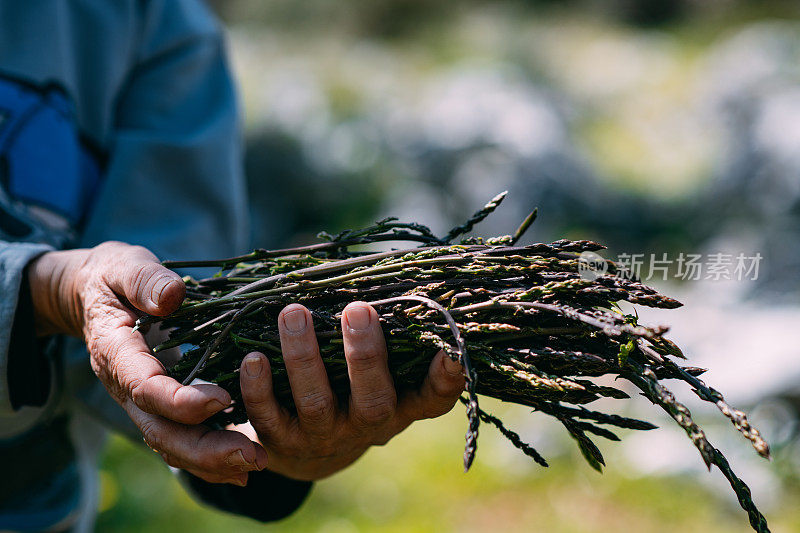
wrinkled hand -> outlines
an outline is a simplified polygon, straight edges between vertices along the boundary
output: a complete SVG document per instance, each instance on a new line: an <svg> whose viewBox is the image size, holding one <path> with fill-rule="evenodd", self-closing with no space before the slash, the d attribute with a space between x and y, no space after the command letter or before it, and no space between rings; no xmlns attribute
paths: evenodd
<svg viewBox="0 0 800 533"><path fill-rule="evenodd" d="M61 333L83 338L89 349L92 368L109 392L141 430L146 443L161 454L169 465L185 469L208 482L228 482L240 485L246 484L247 472L265 467L267 455L262 447L239 432L211 430L199 423L231 403L230 395L220 387L208 384L184 386L166 375L165 368L151 353L141 333L132 329L141 312L163 317L178 308L185 295L185 287L179 275L160 265L156 257L145 248L109 241L94 248L46 253L31 263L28 268L38 335Z"/></svg>
<svg viewBox="0 0 800 533"><path fill-rule="evenodd" d="M295 479L311 480L323 478L351 464L371 446L385 443L415 420L439 416L451 410L464 388L464 380L461 365L440 352L432 361L428 375L419 391L410 392L398 398L388 367L387 349L376 311L365 303L357 302L346 306L342 318L344 348L350 382L351 395L346 409L340 409L329 382L319 351L311 315L305 307L295 304L287 306L278 317L281 347L297 413L295 417L277 403L273 388L269 362L263 354L254 351L243 360L240 375L241 389L250 422L268 455L267 469Z"/></svg>

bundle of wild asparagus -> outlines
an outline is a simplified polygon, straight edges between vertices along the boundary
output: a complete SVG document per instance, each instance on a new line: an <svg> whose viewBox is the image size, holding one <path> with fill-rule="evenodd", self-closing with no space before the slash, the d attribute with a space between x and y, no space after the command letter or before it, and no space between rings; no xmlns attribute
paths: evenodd
<svg viewBox="0 0 800 533"><path fill-rule="evenodd" d="M514 445L544 467L547 461L532 447L477 405L480 394L523 405L559 420L591 466L600 471L605 460L589 435L619 441L609 427L644 430L657 427L647 422L592 410L584 406L602 397L620 399L629 398L623 390L594 382L592 378L609 376L625 378L649 400L667 412L688 435L709 468L715 464L728 479L756 531L768 531L766 521L754 505L748 487L733 472L723 455L709 442L688 411L662 383L673 378L688 383L702 400L715 404L763 457L769 457L769 447L742 412L727 404L721 394L698 379L704 370L675 363L684 357L677 346L663 337L667 328L639 325L635 316L623 314L616 303L622 301L662 308L674 308L682 305L627 275L618 275L620 266L608 261L608 271L598 276L582 275L580 254L603 248L592 241L561 241L518 247L516 243L535 218L535 210L513 235L488 239L462 237L501 203L504 192L443 238L437 238L426 226L386 219L364 229L322 236L327 242L292 249L256 251L245 256L215 261L165 262L170 268L220 267L218 275L198 281L187 277L187 299L180 309L162 321L161 327L170 329L170 338L154 350L158 352L184 345L192 346L169 372L185 384L198 378L219 384L231 393L235 405L210 421L221 424L245 422L237 371L245 354L258 349L270 358L278 400L291 409L292 399L279 345L276 316L285 305L295 302L305 305L313 314L320 350L337 398L348 398L348 381L340 328L341 311L350 301L365 300L377 308L387 341L390 369L398 390L417 388L425 377L432 357L441 349L464 365L467 387L463 398L469 421L464 462L467 470L474 459L479 422L495 425ZM413 242L416 247L380 252L365 251L363 245L388 241ZM142 323L158 320L147 316Z"/></svg>

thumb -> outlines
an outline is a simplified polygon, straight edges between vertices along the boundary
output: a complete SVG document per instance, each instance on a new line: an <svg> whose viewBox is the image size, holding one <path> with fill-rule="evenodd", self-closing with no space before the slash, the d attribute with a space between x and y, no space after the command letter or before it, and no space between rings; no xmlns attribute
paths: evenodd
<svg viewBox="0 0 800 533"><path fill-rule="evenodd" d="M109 263L117 263L117 267L106 270L106 282L111 289L119 295L123 295L134 307L151 315L164 316L176 310L185 297L185 285L181 277L176 273L162 266L155 255L145 248L137 246L121 245L122 249L111 251L115 256Z"/></svg>
<svg viewBox="0 0 800 533"><path fill-rule="evenodd" d="M451 410L466 387L462 367L458 362L452 361L444 351L439 351L431 362L428 374L419 390L405 395L398 406L399 418L402 422L401 429L415 420L438 417Z"/></svg>

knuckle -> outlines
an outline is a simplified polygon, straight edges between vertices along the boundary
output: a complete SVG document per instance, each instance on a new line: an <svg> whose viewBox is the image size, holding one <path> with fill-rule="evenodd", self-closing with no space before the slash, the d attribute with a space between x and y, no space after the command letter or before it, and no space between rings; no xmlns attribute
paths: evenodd
<svg viewBox="0 0 800 533"><path fill-rule="evenodd" d="M308 393L297 400L297 410L308 420L314 422L319 422L324 421L331 417L333 413L333 398L329 395L323 392Z"/></svg>
<svg viewBox="0 0 800 533"><path fill-rule="evenodd" d="M146 258L149 259L153 259L153 263L157 263L157 260L151 251L145 247L140 245L133 245L125 243L118 243L117 253L123 255L126 260L139 262ZM150 264L149 262L144 264Z"/></svg>
<svg viewBox="0 0 800 533"><path fill-rule="evenodd" d="M120 251L120 249L127 246L126 244L119 241L109 240L111 241L106 241L99 244L94 247L93 251L101 253L115 253Z"/></svg>
<svg viewBox="0 0 800 533"><path fill-rule="evenodd" d="M128 400L128 395L124 388L122 387L112 371L104 364L98 362L92 359L91 364L92 370L115 401L121 405Z"/></svg>
<svg viewBox="0 0 800 533"><path fill-rule="evenodd" d="M144 386L145 380L135 377L128 380L126 384L131 398L138 407L147 412L151 411L150 399L148 394L147 394Z"/></svg>
<svg viewBox="0 0 800 533"><path fill-rule="evenodd" d="M106 329L102 325L108 323L109 311L108 307L109 303L107 296L98 291L85 298L83 313L86 327L93 331Z"/></svg>
<svg viewBox="0 0 800 533"><path fill-rule="evenodd" d="M271 414L250 414L248 411L248 419L252 426L259 432L266 432L271 431L280 426L281 420L278 416Z"/></svg>
<svg viewBox="0 0 800 533"><path fill-rule="evenodd" d="M108 369L104 362L94 357L90 357L90 365L94 373L107 388L113 387L117 389L116 384L113 380L111 373Z"/></svg>
<svg viewBox="0 0 800 533"><path fill-rule="evenodd" d="M108 374L110 377L111 385L118 390L122 399L132 399L136 405L141 407L141 379L135 376L128 376L123 362L118 359L111 358L108 363Z"/></svg>
<svg viewBox="0 0 800 533"><path fill-rule="evenodd" d="M245 402L245 407L247 412L248 418L253 425L259 427L275 427L280 421L279 415L273 408L272 404L265 399L258 398L256 399L250 399Z"/></svg>
<svg viewBox="0 0 800 533"><path fill-rule="evenodd" d="M138 372L129 358L123 356L130 340L110 337L102 333L94 332L85 339L91 355L90 360L92 369L115 398L119 401L129 398L133 399L137 406L141 406L147 401L144 384L145 379L138 375Z"/></svg>
<svg viewBox="0 0 800 533"><path fill-rule="evenodd" d="M125 245L131 255L150 255L151 252L143 246L139 245Z"/></svg>
<svg viewBox="0 0 800 533"><path fill-rule="evenodd" d="M382 361L382 355L377 349L373 349L369 347L359 346L353 346L347 355L348 364L356 371L373 368L379 365Z"/></svg>
<svg viewBox="0 0 800 533"><path fill-rule="evenodd" d="M154 414L158 414L157 403L156 398L153 396L157 389L147 386L149 378L143 378L136 376L121 380L123 385L123 389L128 391L128 395L133 401L136 406L146 412ZM171 414L175 415L180 414L176 412Z"/></svg>
<svg viewBox="0 0 800 533"><path fill-rule="evenodd" d="M90 318L90 315L87 311L84 328L84 340L88 351L92 359L106 359L108 354L107 344L105 335L103 335L102 328Z"/></svg>
<svg viewBox="0 0 800 533"><path fill-rule="evenodd" d="M299 367L302 366L313 366L320 358L316 351L311 349L311 347L305 347L301 350L283 350L283 356L284 360Z"/></svg>
<svg viewBox="0 0 800 533"><path fill-rule="evenodd" d="M270 412L270 403L269 398L260 394L252 394L247 396L243 396L245 407L248 412L252 412L256 414L264 414Z"/></svg>
<svg viewBox="0 0 800 533"><path fill-rule="evenodd" d="M147 446L154 450L159 451L162 449L162 439L155 423L151 421L144 421L140 427L143 439Z"/></svg>
<svg viewBox="0 0 800 533"><path fill-rule="evenodd" d="M276 421L278 417L278 413L277 413L273 403L266 399L262 398L257 398L255 399L250 399L245 402L245 407L250 417L258 419L259 421L268 422Z"/></svg>
<svg viewBox="0 0 800 533"><path fill-rule="evenodd" d="M384 423L391 419L395 414L397 403L396 395L388 391L369 395L358 400L355 404L354 415L359 422L366 425L379 425Z"/></svg>
<svg viewBox="0 0 800 533"><path fill-rule="evenodd" d="M165 463L169 466L175 468L183 468L183 463L176 458L170 454L166 452L160 453Z"/></svg>
<svg viewBox="0 0 800 533"><path fill-rule="evenodd" d="M91 353L98 355L111 362L117 360L124 347L124 343L119 336L110 335L108 324L103 323L100 319L92 322L91 336L87 341ZM96 310L92 312L94 318L100 313Z"/></svg>

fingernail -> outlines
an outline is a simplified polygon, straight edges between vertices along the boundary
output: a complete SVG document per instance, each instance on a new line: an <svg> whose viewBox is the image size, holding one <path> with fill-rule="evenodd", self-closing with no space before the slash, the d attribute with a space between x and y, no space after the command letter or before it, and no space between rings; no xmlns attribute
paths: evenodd
<svg viewBox="0 0 800 533"><path fill-rule="evenodd" d="M295 309L283 315L285 327L291 333L301 333L305 328L307 322L305 312L300 309Z"/></svg>
<svg viewBox="0 0 800 533"><path fill-rule="evenodd" d="M157 281L154 285L151 291L150 300L155 306L159 306L161 295L167 286L174 281L171 277L164 276Z"/></svg>
<svg viewBox="0 0 800 533"><path fill-rule="evenodd" d="M462 365L457 361L452 360L449 356L445 354L443 363L445 371L449 374L453 376L462 375L463 371Z"/></svg>
<svg viewBox="0 0 800 533"><path fill-rule="evenodd" d="M207 411L212 412L216 412L227 407L227 406L219 400L215 398L208 401L206 405Z"/></svg>
<svg viewBox="0 0 800 533"><path fill-rule="evenodd" d="M361 331L365 330L369 327L371 319L369 309L362 305L349 307L345 315L348 326L352 331Z"/></svg>
<svg viewBox="0 0 800 533"><path fill-rule="evenodd" d="M262 362L261 357L254 355L248 355L245 359L245 369L247 376L253 378L257 377L261 374L263 366Z"/></svg>
<svg viewBox="0 0 800 533"><path fill-rule="evenodd" d="M254 464L249 462L244 458L242 450L241 449L235 451L228 455L225 459L226 464L230 466L248 466L253 467L258 466Z"/></svg>

